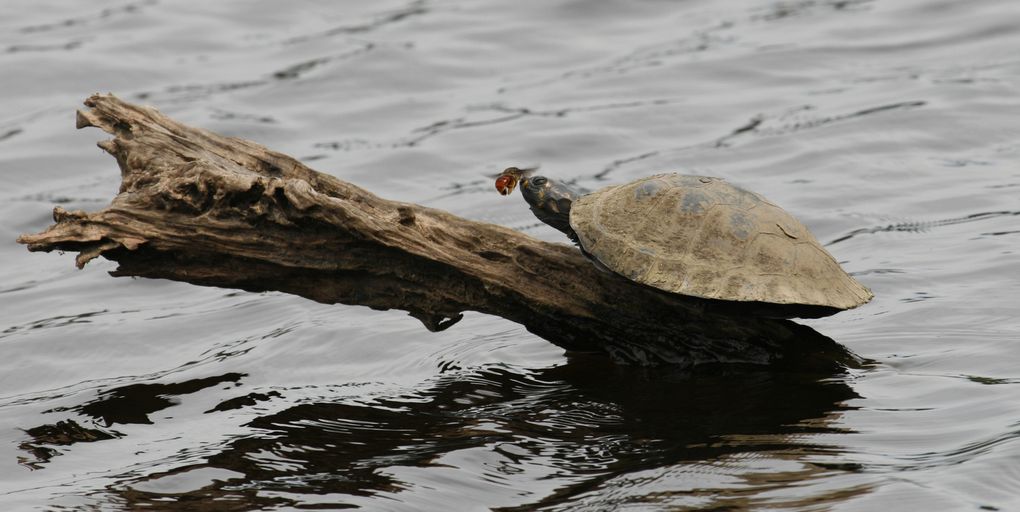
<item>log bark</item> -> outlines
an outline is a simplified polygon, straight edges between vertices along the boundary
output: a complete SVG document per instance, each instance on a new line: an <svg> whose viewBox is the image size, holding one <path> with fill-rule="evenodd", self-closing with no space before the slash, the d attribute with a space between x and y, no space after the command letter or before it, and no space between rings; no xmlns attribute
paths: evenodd
<svg viewBox="0 0 1020 512"><path fill-rule="evenodd" d="M256 291L277 290L325 303L341 303L407 311L433 332L451 327L469 310L503 317L570 351L604 352L621 361L645 364L666 363L681 365L728 362L763 364L804 360L848 362L853 356L831 340L794 322L748 315L751 306L681 297L649 288L595 268L573 246L544 242L504 227L464 219L444 211L385 199L330 175L316 172L290 157L246 140L227 137L179 123L152 108L130 104L110 95L94 95L77 114L77 128L95 126L115 136L97 145L115 158L123 175L119 193L106 208L96 212L54 210L54 224L42 233L21 235L18 240L32 251L76 251L78 268L100 255L119 264L113 275L171 279L195 284Z"/></svg>

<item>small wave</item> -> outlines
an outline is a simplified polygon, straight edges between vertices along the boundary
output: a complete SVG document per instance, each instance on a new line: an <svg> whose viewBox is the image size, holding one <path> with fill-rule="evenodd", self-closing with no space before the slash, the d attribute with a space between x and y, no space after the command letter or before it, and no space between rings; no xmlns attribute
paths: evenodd
<svg viewBox="0 0 1020 512"><path fill-rule="evenodd" d="M159 0L144 0L127 4L117 7L105 8L94 14L68 18L55 22L30 25L20 28L19 32L28 34L33 33L53 31L74 27L127 14L134 14L140 11L144 7L156 5Z"/></svg>
<svg viewBox="0 0 1020 512"><path fill-rule="evenodd" d="M863 228L854 230L825 244L827 247L861 235L889 232L920 233L929 231L936 228L965 223L975 222L1007 216L1015 216L1020 215L1020 211L995 211L977 213L959 217L929 221L910 221L868 228Z"/></svg>

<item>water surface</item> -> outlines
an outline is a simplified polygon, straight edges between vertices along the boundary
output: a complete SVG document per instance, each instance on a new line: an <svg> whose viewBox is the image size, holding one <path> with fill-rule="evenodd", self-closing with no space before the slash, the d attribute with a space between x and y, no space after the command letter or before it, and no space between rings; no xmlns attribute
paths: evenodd
<svg viewBox="0 0 1020 512"><path fill-rule="evenodd" d="M1020 507L1020 355L1020 264L1020 6L1011 0L688 1L402 2L72 2L7 1L0 23L0 165L5 183L0 195L0 500L5 509L197 509L219 510L363 507L369 510L634 510L720 508L739 510L1010 510ZM257 294L153 280L110 278L114 264L100 259L78 272L70 255L29 253L13 239L48 226L52 208L99 210L120 185L115 161L94 147L99 130L74 131L74 110L92 92L108 92L159 108L181 121L259 142L379 194L513 227L547 240L562 240L558 232L537 224L518 197L500 198L487 175L508 166L540 164L545 172L592 189L668 170L718 176L767 196L800 218L855 276L877 294L871 305L808 324L875 363L831 374L718 369L693 373L614 366L599 358L574 358L510 322L475 313L444 333L429 333L403 312L318 304L282 293Z"/></svg>

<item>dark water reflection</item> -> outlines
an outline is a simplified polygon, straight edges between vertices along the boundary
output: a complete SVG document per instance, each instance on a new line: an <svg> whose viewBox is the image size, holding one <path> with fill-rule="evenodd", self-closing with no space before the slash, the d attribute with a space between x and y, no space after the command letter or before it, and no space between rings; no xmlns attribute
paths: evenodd
<svg viewBox="0 0 1020 512"><path fill-rule="evenodd" d="M745 368L706 368L694 373L613 365L603 358L581 357L549 369L530 371L497 366L443 374L428 387L411 394L363 402L307 402L252 420L247 426L255 432L225 443L203 462L112 485L106 499L132 507L155 506L185 510L219 510L312 503L333 507L358 505L360 497L411 493L420 483L404 480L398 468L420 468L422 472L456 471L462 480L477 480L476 485L501 487L509 497L518 489L518 502L505 510L568 506L583 495L631 474L716 460L729 455L779 452L795 459L833 450L798 439L799 435L842 431L829 423L856 395L840 375L771 372ZM528 500L526 490L537 472L554 487L554 492ZM672 497L649 495L640 500L671 503ZM141 395L135 390L115 390L111 396ZM805 479L825 470L820 465L816 471L802 473ZM234 376L221 376L210 381L231 381ZM97 403L84 407L98 410L104 407ZM709 489L694 493L711 497ZM122 421L137 421L128 414Z"/></svg>

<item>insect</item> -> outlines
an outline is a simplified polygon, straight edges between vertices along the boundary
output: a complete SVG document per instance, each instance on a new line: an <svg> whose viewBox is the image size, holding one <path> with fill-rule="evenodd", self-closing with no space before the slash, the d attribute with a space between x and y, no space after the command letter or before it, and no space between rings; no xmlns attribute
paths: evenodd
<svg viewBox="0 0 1020 512"><path fill-rule="evenodd" d="M537 167L521 169L514 167L507 169L496 178L495 183L495 188L501 195L506 196L513 192L521 179L528 177L536 171Z"/></svg>

